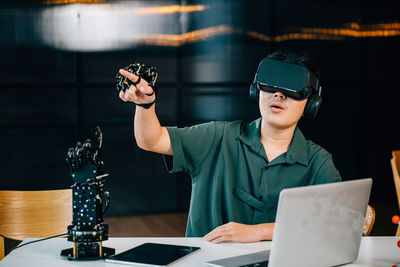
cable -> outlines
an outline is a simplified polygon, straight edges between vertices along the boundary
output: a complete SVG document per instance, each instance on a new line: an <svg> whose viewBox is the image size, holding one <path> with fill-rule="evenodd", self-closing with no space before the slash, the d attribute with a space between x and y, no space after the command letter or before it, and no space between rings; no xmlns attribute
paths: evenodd
<svg viewBox="0 0 400 267"><path fill-rule="evenodd" d="M42 241L50 239L57 237L64 236L68 235L68 233L63 233L65 234L61 234L49 237L44 238L37 240L31 241L15 247L11 249L8 253L9 253L14 250L23 246L33 243ZM11 239L5 236L0 234L3 238L6 238Z"/></svg>

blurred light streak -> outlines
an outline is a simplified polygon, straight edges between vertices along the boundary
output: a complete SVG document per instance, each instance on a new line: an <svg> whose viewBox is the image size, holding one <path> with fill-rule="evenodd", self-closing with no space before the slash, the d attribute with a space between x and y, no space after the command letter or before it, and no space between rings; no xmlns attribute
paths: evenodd
<svg viewBox="0 0 400 267"><path fill-rule="evenodd" d="M162 46L181 46L185 44L208 39L215 36L231 34L234 32L234 29L228 26L224 25L219 26L211 27L199 30L189 32L178 35L166 34L144 34L137 36L141 41L139 41L140 44Z"/></svg>
<svg viewBox="0 0 400 267"><path fill-rule="evenodd" d="M147 7L135 8L131 11L128 6L125 13L132 13L142 15L156 15L163 14L184 13L199 12L207 9L210 7L203 5L189 5L185 6L179 5L168 5L166 6L159 6ZM109 7L118 5L117 3L113 4L106 4L104 0L44 0L43 3L45 5L51 5L74 4L104 4L103 7Z"/></svg>
<svg viewBox="0 0 400 267"><path fill-rule="evenodd" d="M270 36L260 33L253 31L247 31L246 35L263 41L274 42L279 42L291 40L343 40L347 37L361 38L384 37L400 36L400 23L396 22L392 23L385 23L366 25L360 25L354 22L352 23L345 24L343 28L300 28L298 32L289 33L276 36Z"/></svg>
<svg viewBox="0 0 400 267"><path fill-rule="evenodd" d="M228 35L246 36L266 42L280 42L294 40L314 40L341 41L347 38L358 38L381 37L400 36L400 23L396 22L361 25L355 22L347 23L337 28L299 27L275 36L271 36L261 33L240 28L235 28L229 25L217 25L188 32L181 33L176 13L201 12L211 7L204 5L190 5L186 6L178 5L151 6L152 2L142 1L137 1L106 3L102 0L45 0L45 3L56 5L44 8L36 22L36 27L40 36L40 41L49 46L64 50L81 51L97 51L127 49L139 45L166 46L176 47L209 39L213 37ZM70 5L59 5L55 3L75 3ZM82 2L95 3L97 5L87 4Z"/></svg>
<svg viewBox="0 0 400 267"><path fill-rule="evenodd" d="M360 25L357 23L353 22L351 23L345 24L348 28L360 30L389 30L400 29L400 23L397 22L389 23L372 24L368 25Z"/></svg>
<svg viewBox="0 0 400 267"><path fill-rule="evenodd" d="M79 3L88 4L93 4L104 3L104 0L44 0L43 3L45 5L50 5L67 4L75 4Z"/></svg>
<svg viewBox="0 0 400 267"><path fill-rule="evenodd" d="M267 35L252 31L250 31L246 32L246 35L264 41L275 42L279 42L291 40L343 40L344 38L345 37L337 36L332 36L320 34L310 33L290 33L272 37Z"/></svg>
<svg viewBox="0 0 400 267"><path fill-rule="evenodd" d="M142 15L165 14L180 13L186 13L203 11L208 8L208 6L200 5L190 5L186 6L176 5L172 5L170 6L160 6L150 7L140 8L138 9L138 13Z"/></svg>
<svg viewBox="0 0 400 267"><path fill-rule="evenodd" d="M207 6L198 5L194 6L181 6L177 5L169 6L159 6L144 8L133 6L128 6L120 4L114 4L104 3L104 0L88 0L88 3L81 2L81 4L87 4L94 3L98 4L94 7L89 5L81 5L81 10L87 15L100 17L105 15L108 16L115 16L114 12L118 12L117 16L128 15L138 15L146 17L146 15L159 15L177 13L177 12L182 13L199 12L207 9L209 7ZM71 14L58 9L56 11L58 16L71 16ZM68 3L75 3L76 0L47 0L50 1L58 1Z"/></svg>
<svg viewBox="0 0 400 267"><path fill-rule="evenodd" d="M345 29L334 29L314 28L304 28L300 30L304 33L320 34L327 35L342 36L359 38L378 37L383 37L400 36L400 30L395 29L391 30L367 30Z"/></svg>

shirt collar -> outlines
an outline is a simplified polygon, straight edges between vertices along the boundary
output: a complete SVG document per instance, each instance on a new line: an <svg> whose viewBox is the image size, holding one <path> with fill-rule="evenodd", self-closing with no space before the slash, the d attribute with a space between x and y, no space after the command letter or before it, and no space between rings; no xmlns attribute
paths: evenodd
<svg viewBox="0 0 400 267"><path fill-rule="evenodd" d="M289 164L293 164L297 162L303 165L308 166L308 156L306 140L304 136L298 127L296 127L291 144L288 151L285 154L278 157L285 156L285 162ZM261 118L259 118L249 124L245 125L239 137L240 140L251 148L254 152L260 153L262 148L262 144L260 140L261 124Z"/></svg>
<svg viewBox="0 0 400 267"><path fill-rule="evenodd" d="M253 150L258 153L259 153L262 145L260 141L261 122L261 118L259 118L249 124L245 124L244 128L243 128L239 137L240 140L247 145Z"/></svg>
<svg viewBox="0 0 400 267"><path fill-rule="evenodd" d="M308 153L307 142L304 136L301 131L298 127L296 127L292 141L288 151L287 150L286 156L287 162L291 164L297 162L303 165L307 166L308 164Z"/></svg>

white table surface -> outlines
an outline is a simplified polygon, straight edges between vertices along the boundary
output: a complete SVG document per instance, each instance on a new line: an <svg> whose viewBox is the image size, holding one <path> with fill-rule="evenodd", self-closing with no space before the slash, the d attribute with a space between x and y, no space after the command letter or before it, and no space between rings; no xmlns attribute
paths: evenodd
<svg viewBox="0 0 400 267"><path fill-rule="evenodd" d="M111 238L107 241L103 242L103 246L115 248L116 254L146 242L196 246L201 247L201 249L171 265L172 267L185 266L206 266L206 262L212 260L265 250L270 248L271 242L267 241L255 243L231 243L213 244L208 242L204 242L199 238ZM128 265L123 265L108 263L103 260L87 261L68 261L60 256L61 250L72 247L72 242L68 242L65 238L56 238L26 245L13 251L0 262L0 266L13 266L18 267L22 266L43 267L83 266L88 267L100 266L115 267ZM400 237L363 237L361 244L359 256L356 262L345 266L369 267L374 266L390 267L396 264L400 264L400 248L397 247L397 242ZM28 239L23 242L31 241L35 239Z"/></svg>

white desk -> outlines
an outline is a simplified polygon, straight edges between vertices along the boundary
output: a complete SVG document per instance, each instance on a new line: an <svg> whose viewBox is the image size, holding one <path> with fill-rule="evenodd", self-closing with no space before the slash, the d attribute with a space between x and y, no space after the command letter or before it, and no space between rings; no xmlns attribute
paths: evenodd
<svg viewBox="0 0 400 267"><path fill-rule="evenodd" d="M269 249L272 242L247 243L249 244L230 243L214 244L202 241L201 238L113 238L103 243L104 246L115 248L118 253L146 242L151 242L184 245L188 245L202 247L200 250L172 265L173 267L184 266L206 266L207 261ZM109 267L128 266L123 265L107 263L103 260L91 261L69 261L60 257L60 250L72 247L72 243L63 238L56 238L48 240L30 244L13 251L0 262L0 266L11 266L53 267L76 266L94 267L105 266ZM356 262L345 266L369 267L374 266L391 267L393 264L400 263L400 248L397 247L397 242L400 237L363 237L360 250L359 257ZM30 241L29 238L23 242Z"/></svg>

